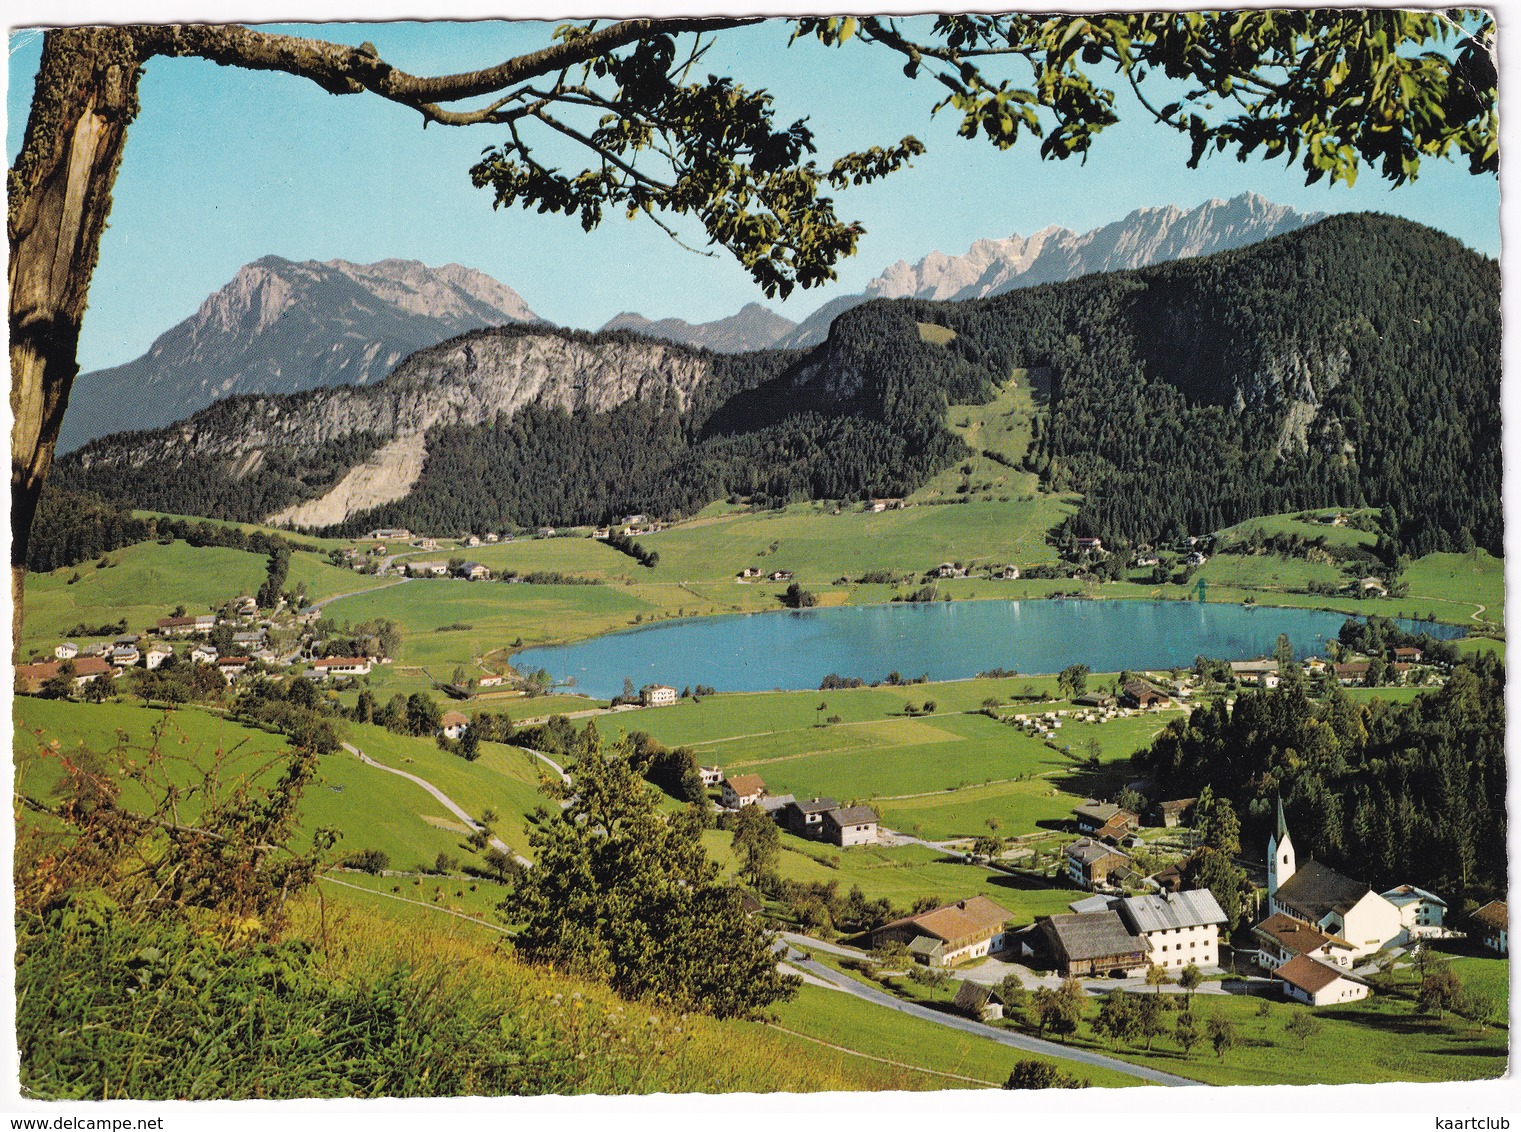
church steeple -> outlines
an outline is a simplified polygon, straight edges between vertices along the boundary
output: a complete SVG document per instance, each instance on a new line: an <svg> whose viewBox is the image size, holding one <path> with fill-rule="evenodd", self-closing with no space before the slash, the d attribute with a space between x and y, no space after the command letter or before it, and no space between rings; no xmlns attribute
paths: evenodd
<svg viewBox="0 0 1521 1132"><path fill-rule="evenodd" d="M1288 829L1280 795L1277 800L1276 831L1268 841L1268 881L1267 890L1270 900L1279 887L1290 879L1296 870L1296 857Z"/></svg>

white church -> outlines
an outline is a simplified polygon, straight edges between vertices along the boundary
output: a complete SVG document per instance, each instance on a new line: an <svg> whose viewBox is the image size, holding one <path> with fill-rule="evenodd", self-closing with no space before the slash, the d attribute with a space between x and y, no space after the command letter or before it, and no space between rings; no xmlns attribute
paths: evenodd
<svg viewBox="0 0 1521 1132"><path fill-rule="evenodd" d="M1402 908L1361 881L1354 880L1312 859L1298 868L1295 850L1287 826L1280 798L1278 805L1276 830L1268 842L1268 882L1269 912L1283 915L1311 925L1348 946L1347 958L1354 960L1409 938Z"/></svg>

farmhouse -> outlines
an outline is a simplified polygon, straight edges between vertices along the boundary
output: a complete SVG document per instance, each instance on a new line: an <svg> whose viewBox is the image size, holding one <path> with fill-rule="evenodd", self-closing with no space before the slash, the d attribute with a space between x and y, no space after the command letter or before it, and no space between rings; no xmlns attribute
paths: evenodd
<svg viewBox="0 0 1521 1132"><path fill-rule="evenodd" d="M144 662L147 669L153 670L158 668L167 660L174 655L173 650L168 645L156 644L149 647L144 656Z"/></svg>
<svg viewBox="0 0 1521 1132"><path fill-rule="evenodd" d="M1124 684L1121 697L1121 701L1124 706L1136 709L1146 709L1169 702L1169 697L1160 689L1146 681L1138 679L1132 679Z"/></svg>
<svg viewBox="0 0 1521 1132"><path fill-rule="evenodd" d="M768 575L768 580L773 582L792 581L794 578L794 572L790 570L775 570Z"/></svg>
<svg viewBox="0 0 1521 1132"><path fill-rule="evenodd" d="M1220 930L1228 921L1211 892L1205 888L1180 891L1126 897L1116 896L1094 896L1069 904L1073 913L1084 914L1109 911L1117 912L1131 932L1141 938L1146 947L1148 963L1161 968L1182 968L1192 964L1202 967L1218 966Z"/></svg>
<svg viewBox="0 0 1521 1132"><path fill-rule="evenodd" d="M1508 956L1508 910L1506 901L1494 900L1480 908L1472 914L1473 936L1482 946L1503 956Z"/></svg>
<svg viewBox="0 0 1521 1132"><path fill-rule="evenodd" d="M717 766L699 766L699 771L703 785L708 788L719 785L724 777L721 768Z"/></svg>
<svg viewBox="0 0 1521 1132"><path fill-rule="evenodd" d="M82 657L72 661L54 661L15 666L15 679L26 693L36 693L46 681L59 675L66 663L72 663L74 685L78 689L102 676L114 676L117 672L107 662L97 657Z"/></svg>
<svg viewBox="0 0 1521 1132"><path fill-rule="evenodd" d="M161 636L187 635L192 633L208 631L215 627L216 617L210 613L204 615L161 618L156 621L155 631Z"/></svg>
<svg viewBox="0 0 1521 1132"><path fill-rule="evenodd" d="M1084 888L1092 889L1108 884L1114 874L1132 869L1133 864L1129 856L1106 844L1085 838L1069 844L1064 852L1067 873L1075 883Z"/></svg>
<svg viewBox="0 0 1521 1132"><path fill-rule="evenodd" d="M938 565L934 572L937 577L942 578L957 578L966 576L966 569L951 562L945 562Z"/></svg>
<svg viewBox="0 0 1521 1132"><path fill-rule="evenodd" d="M794 801L782 811L782 818L790 832L800 836L818 839L822 838L824 813L840 807L836 799L815 797L809 800Z"/></svg>
<svg viewBox="0 0 1521 1132"><path fill-rule="evenodd" d="M201 664L210 664L215 662L219 654L215 647L208 645L198 645L189 653L191 662Z"/></svg>
<svg viewBox="0 0 1521 1132"><path fill-rule="evenodd" d="M1333 664L1332 668L1335 676L1340 683L1345 686L1360 684L1365 680L1369 665L1367 660Z"/></svg>
<svg viewBox="0 0 1521 1132"><path fill-rule="evenodd" d="M229 656L219 657L216 662L217 670L229 683L233 683L245 670L252 660L247 656Z"/></svg>
<svg viewBox="0 0 1521 1132"><path fill-rule="evenodd" d="M440 720L440 732L446 739L457 740L469 729L469 720L463 713L452 710L443 714Z"/></svg>
<svg viewBox="0 0 1521 1132"><path fill-rule="evenodd" d="M448 575L448 566L447 562L431 561L407 562L407 569L409 574L414 577L430 576L441 577Z"/></svg>
<svg viewBox="0 0 1521 1132"><path fill-rule="evenodd" d="M1106 709L1112 707L1115 701L1112 695L1099 691L1089 691L1073 697L1071 701L1076 706Z"/></svg>
<svg viewBox="0 0 1521 1132"><path fill-rule="evenodd" d="M756 804L775 822L779 825L785 825L785 810L796 800L792 794L774 795L767 794L761 797Z"/></svg>
<svg viewBox="0 0 1521 1132"><path fill-rule="evenodd" d="M648 685L640 690L641 703L646 707L667 706L674 705L679 700L679 692L673 687L662 685Z"/></svg>
<svg viewBox="0 0 1521 1132"><path fill-rule="evenodd" d="M1164 828L1173 828L1189 824L1197 798L1186 798L1153 803L1148 810L1146 815L1150 824Z"/></svg>
<svg viewBox="0 0 1521 1132"><path fill-rule="evenodd" d="M1116 910L1107 910L1066 914L1043 918L1039 922L1050 946L1054 960L1064 977L1104 975L1111 971L1134 973L1146 968L1148 950L1145 940L1130 928Z"/></svg>
<svg viewBox="0 0 1521 1132"><path fill-rule="evenodd" d="M1369 989L1366 984L1353 980L1338 970L1305 955L1297 955L1276 969L1275 977L1280 983L1286 998L1313 1006L1357 1000L1366 997Z"/></svg>
<svg viewBox="0 0 1521 1132"><path fill-rule="evenodd" d="M877 843L879 817L874 810L866 805L835 808L824 814L824 837L840 847Z"/></svg>
<svg viewBox="0 0 1521 1132"><path fill-rule="evenodd" d="M1075 541L1076 548L1080 552L1087 552L1102 553L1104 549L1101 539L1096 537L1078 537Z"/></svg>
<svg viewBox="0 0 1521 1132"><path fill-rule="evenodd" d="M490 569L479 562L466 562L459 569L460 576L471 581L490 579Z"/></svg>
<svg viewBox="0 0 1521 1132"><path fill-rule="evenodd" d="M727 808L736 809L757 802L765 792L765 785L761 776L745 774L725 778L721 785L721 795L723 803Z"/></svg>
<svg viewBox="0 0 1521 1132"><path fill-rule="evenodd" d="M135 645L128 644L115 646L111 651L111 659L113 664L129 667L134 666L140 661L140 654Z"/></svg>
<svg viewBox="0 0 1521 1132"><path fill-rule="evenodd" d="M757 567L746 567L737 575L742 579L748 580L761 577L762 571Z"/></svg>
<svg viewBox="0 0 1521 1132"><path fill-rule="evenodd" d="M404 528L380 528L372 531L366 537L371 540L396 540L405 541L411 539L411 532Z"/></svg>
<svg viewBox="0 0 1521 1132"><path fill-rule="evenodd" d="M1381 893L1382 897L1398 909L1407 936L1414 938L1422 936L1443 934L1445 915L1449 906L1444 900L1425 890L1408 884L1404 884Z"/></svg>
<svg viewBox="0 0 1521 1132"><path fill-rule="evenodd" d="M986 897L979 895L883 925L871 932L871 946L877 948L891 942L906 943L914 957L929 966L949 966L963 959L985 956L1001 948L1004 938L1004 928L1011 916L1010 912Z"/></svg>
<svg viewBox="0 0 1521 1132"><path fill-rule="evenodd" d="M55 647L55 658L62 660L72 659L78 655L78 646L72 642L64 642Z"/></svg>
<svg viewBox="0 0 1521 1132"><path fill-rule="evenodd" d="M368 675L373 668L369 657L324 657L313 661L311 675L319 679L340 676L353 676Z"/></svg>
<svg viewBox="0 0 1521 1132"><path fill-rule="evenodd" d="M1249 661L1233 662L1229 665L1233 675L1240 683L1253 684L1270 689L1277 687L1279 682L1279 666L1276 660L1268 659L1261 659Z"/></svg>
<svg viewBox="0 0 1521 1132"><path fill-rule="evenodd" d="M996 572L995 577L1002 580L1018 580L1020 577L1020 571L1018 567L1013 565L1007 565L1000 571Z"/></svg>
<svg viewBox="0 0 1521 1132"><path fill-rule="evenodd" d="M1096 834L1102 830L1113 828L1134 829L1138 823L1136 815L1115 804L1088 799L1073 809L1079 831L1085 834Z"/></svg>
<svg viewBox="0 0 1521 1132"><path fill-rule="evenodd" d="M1252 929L1259 946L1257 963L1262 969L1270 973L1296 956L1305 955L1319 962L1339 967L1350 967L1352 960L1352 945L1347 941L1323 931L1313 925L1281 913L1274 913Z"/></svg>

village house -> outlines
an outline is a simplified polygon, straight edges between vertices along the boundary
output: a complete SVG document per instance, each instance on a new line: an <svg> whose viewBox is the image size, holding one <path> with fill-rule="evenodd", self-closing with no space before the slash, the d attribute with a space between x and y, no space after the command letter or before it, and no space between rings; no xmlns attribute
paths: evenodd
<svg viewBox="0 0 1521 1132"><path fill-rule="evenodd" d="M738 577L746 580L758 578L762 575L761 569L757 567L746 567L739 573Z"/></svg>
<svg viewBox="0 0 1521 1132"><path fill-rule="evenodd" d="M1130 928L1116 909L1055 915L1038 921L1050 947L1053 960L1063 977L1100 976L1118 971L1127 977L1145 969L1147 965L1147 948L1145 940Z"/></svg>
<svg viewBox="0 0 1521 1132"><path fill-rule="evenodd" d="M950 562L945 562L938 565L934 572L936 577L944 579L947 578L958 578L965 577L967 572L965 568Z"/></svg>
<svg viewBox="0 0 1521 1132"><path fill-rule="evenodd" d="M310 675L315 678L325 680L332 677L343 676L359 676L368 675L372 670L372 663L369 657L326 657L317 659L312 662Z"/></svg>
<svg viewBox="0 0 1521 1132"><path fill-rule="evenodd" d="M884 498L882 499L873 499L871 503L871 509L872 513L879 513L890 510L904 509L904 501L900 498Z"/></svg>
<svg viewBox="0 0 1521 1132"><path fill-rule="evenodd" d="M216 625L216 617L212 614L161 618L156 621L155 631L161 636L169 636L186 635L198 632L209 632Z"/></svg>
<svg viewBox="0 0 1521 1132"><path fill-rule="evenodd" d="M471 533L464 541L464 545L469 548L475 548L481 546L481 538Z"/></svg>
<svg viewBox="0 0 1521 1132"><path fill-rule="evenodd" d="M1353 959L1372 953L1400 939L1404 930L1399 909L1367 885L1313 860L1297 868L1295 852L1279 800L1276 829L1268 844L1268 883L1269 913L1282 913L1318 927L1350 944Z"/></svg>
<svg viewBox="0 0 1521 1132"><path fill-rule="evenodd" d="M251 658L247 656L234 656L230 655L217 658L216 664L218 672L231 684L242 675L251 662Z"/></svg>
<svg viewBox="0 0 1521 1132"><path fill-rule="evenodd" d="M1233 675L1240 683L1254 685L1270 689L1278 687L1280 679L1278 661L1267 659L1233 662L1229 665Z"/></svg>
<svg viewBox="0 0 1521 1132"><path fill-rule="evenodd" d="M155 670L161 666L174 655L173 651L168 645L156 644L149 647L144 656L145 667L150 670Z"/></svg>
<svg viewBox="0 0 1521 1132"><path fill-rule="evenodd" d="M1134 565L1139 568L1154 567L1160 564L1160 560L1154 555L1149 554L1145 554L1137 557L1134 561Z"/></svg>
<svg viewBox="0 0 1521 1132"><path fill-rule="evenodd" d="M722 804L729 809L738 809L756 802L765 794L765 783L759 775L745 774L725 778L721 785Z"/></svg>
<svg viewBox="0 0 1521 1132"><path fill-rule="evenodd" d="M794 578L794 572L790 570L777 570L772 572L768 575L768 579L773 582L792 581Z"/></svg>
<svg viewBox="0 0 1521 1132"><path fill-rule="evenodd" d="M379 528L370 532L366 537L371 540L377 540L384 541L388 540L405 541L412 537L410 530L403 528Z"/></svg>
<svg viewBox="0 0 1521 1132"><path fill-rule="evenodd" d="M1081 553L1102 553L1104 549L1101 539L1096 537L1078 537L1075 541L1076 549Z"/></svg>
<svg viewBox="0 0 1521 1132"><path fill-rule="evenodd" d="M1424 655L1423 650L1417 647L1397 647L1393 651L1396 662L1416 664L1421 662Z"/></svg>
<svg viewBox="0 0 1521 1132"><path fill-rule="evenodd" d="M1165 866L1147 878L1161 892L1177 892L1183 889L1185 882L1182 870L1177 862Z"/></svg>
<svg viewBox="0 0 1521 1132"><path fill-rule="evenodd" d="M1332 669L1337 680L1344 686L1360 685L1365 681L1369 666L1369 662L1365 660L1333 664Z"/></svg>
<svg viewBox="0 0 1521 1132"><path fill-rule="evenodd" d="M979 895L915 915L902 918L873 930L870 937L872 948L879 948L891 942L904 942L915 959L933 967L950 966L964 959L982 957L1001 949L1004 941L1005 927L1013 914L986 897Z"/></svg>
<svg viewBox="0 0 1521 1132"><path fill-rule="evenodd" d="M440 719L440 733L449 740L457 740L469 729L469 720L464 714L458 711L451 710L443 714Z"/></svg>
<svg viewBox="0 0 1521 1132"><path fill-rule="evenodd" d="M1164 828L1174 828L1188 825L1192 819L1196 798L1183 798L1174 800L1155 802L1148 808L1146 816L1150 825Z"/></svg>
<svg viewBox="0 0 1521 1132"><path fill-rule="evenodd" d="M1351 967L1353 946L1345 940L1325 932L1311 924L1282 913L1274 913L1253 928L1252 933L1258 944L1257 964L1270 975L1285 963L1297 956L1303 955L1322 963L1344 968Z"/></svg>
<svg viewBox="0 0 1521 1132"><path fill-rule="evenodd" d="M460 568L459 573L461 577L472 581L490 579L490 571L488 567L477 562L466 562Z"/></svg>
<svg viewBox="0 0 1521 1132"><path fill-rule="evenodd" d="M500 536L495 532L489 532L484 535L484 542L488 544L497 544L500 540Z"/></svg>
<svg viewBox="0 0 1521 1132"><path fill-rule="evenodd" d="M1115 804L1089 799L1072 809L1080 832L1089 835L1101 836L1104 832L1121 834L1134 829L1139 825L1137 815Z"/></svg>
<svg viewBox="0 0 1521 1132"><path fill-rule="evenodd" d="M839 807L836 799L815 797L809 800L795 801L787 806L782 815L786 826L795 835L815 839L822 839L824 813Z"/></svg>
<svg viewBox="0 0 1521 1132"><path fill-rule="evenodd" d="M1108 884L1114 875L1133 870L1133 863L1127 855L1104 843L1085 838L1069 844L1063 852L1067 874L1078 886L1092 890Z"/></svg>
<svg viewBox="0 0 1521 1132"><path fill-rule="evenodd" d="M55 647L54 653L56 658L62 660L72 659L78 655L79 650L77 644L70 642L64 642Z"/></svg>
<svg viewBox="0 0 1521 1132"><path fill-rule="evenodd" d="M446 562L434 561L407 562L406 567L409 574L414 577L421 577L426 576L443 577L448 575L448 566Z"/></svg>
<svg viewBox="0 0 1521 1132"><path fill-rule="evenodd" d="M111 651L111 662L119 666L128 667L135 666L141 658L140 653L136 646L132 644L114 646Z"/></svg>
<svg viewBox="0 0 1521 1132"><path fill-rule="evenodd" d="M1399 910L1406 937L1411 938L1445 934L1444 920L1448 907L1446 902L1434 894L1413 885L1403 884L1382 893L1382 897Z"/></svg>
<svg viewBox="0 0 1521 1132"><path fill-rule="evenodd" d="M97 657L81 657L76 659L62 661L58 660L17 666L14 670L16 682L24 693L34 693L41 689L42 685L60 674L66 664L73 664L73 680L76 690L103 676L111 678L117 675L118 671L105 661Z"/></svg>
<svg viewBox="0 0 1521 1132"><path fill-rule="evenodd" d="M610 528L606 527L598 527L593 530L591 537L595 540L606 540L610 538L611 534Z"/></svg>
<svg viewBox="0 0 1521 1132"><path fill-rule="evenodd" d="M235 598L231 606L235 615L247 617L255 615L258 610L257 600L252 596L245 594Z"/></svg>
<svg viewBox="0 0 1521 1132"><path fill-rule="evenodd" d="M506 678L503 675L494 673L489 673L481 676L477 679L477 686L482 688L497 687L505 683Z"/></svg>
<svg viewBox="0 0 1521 1132"><path fill-rule="evenodd" d="M1126 707L1143 710L1161 706L1169 701L1169 696L1160 689L1146 681L1139 679L1132 679L1125 683L1122 690L1121 702Z"/></svg>
<svg viewBox="0 0 1521 1132"><path fill-rule="evenodd" d="M1382 580L1374 576L1368 576L1361 579L1358 584L1360 592L1365 596L1370 594L1377 597L1387 597L1387 589Z"/></svg>
<svg viewBox="0 0 1521 1132"><path fill-rule="evenodd" d="M1103 709L1109 709L1114 705L1115 701L1114 697L1107 693L1099 691L1088 691L1073 697L1071 701L1075 706Z"/></svg>
<svg viewBox="0 0 1521 1132"><path fill-rule="evenodd" d="M699 766L699 771L704 788L718 786L723 778L723 772L719 766Z"/></svg>
<svg viewBox="0 0 1521 1132"><path fill-rule="evenodd" d="M439 545L437 539L430 537L423 537L411 543L415 548L426 551L430 551L437 550Z"/></svg>
<svg viewBox="0 0 1521 1132"><path fill-rule="evenodd" d="M537 533L537 537L543 539L555 537L557 533L556 529L552 527L546 526L538 529Z"/></svg>
<svg viewBox="0 0 1521 1132"><path fill-rule="evenodd" d="M840 847L877 843L879 818L874 810L864 805L834 808L825 812L823 835L825 839Z"/></svg>
<svg viewBox="0 0 1521 1132"><path fill-rule="evenodd" d="M1486 904L1472 914L1472 937L1484 947L1502 956L1508 956L1508 910L1506 901L1496 900Z"/></svg>
<svg viewBox="0 0 1521 1132"><path fill-rule="evenodd" d="M1337 969L1317 961L1309 956L1301 954L1294 957L1275 970L1274 976L1280 983L1286 998L1312 1006L1319 1006L1365 998L1370 991L1367 985L1351 978Z"/></svg>
<svg viewBox="0 0 1521 1132"><path fill-rule="evenodd" d="M777 825L785 825L785 809L794 802L795 798L793 794L773 795L768 794L761 797L756 803Z"/></svg>
<svg viewBox="0 0 1521 1132"><path fill-rule="evenodd" d="M189 655L192 662L199 664L211 664L217 660L219 653L215 647L203 644L192 649Z"/></svg>
<svg viewBox="0 0 1521 1132"><path fill-rule="evenodd" d="M1106 911L1117 912L1131 933L1141 938L1146 947L1148 963L1161 968L1180 969L1192 964L1202 968L1218 967L1220 933L1228 919L1209 889L1190 889L1181 891L1131 896L1094 896L1069 904L1071 911L1079 914Z"/></svg>
<svg viewBox="0 0 1521 1132"><path fill-rule="evenodd" d="M667 706L674 705L679 700L679 692L673 687L662 685L648 685L640 690L640 699L643 706L650 707Z"/></svg>

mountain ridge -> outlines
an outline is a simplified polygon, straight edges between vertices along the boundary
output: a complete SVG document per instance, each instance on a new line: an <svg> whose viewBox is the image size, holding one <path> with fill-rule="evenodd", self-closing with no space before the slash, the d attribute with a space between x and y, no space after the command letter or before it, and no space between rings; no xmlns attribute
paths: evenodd
<svg viewBox="0 0 1521 1132"><path fill-rule="evenodd" d="M341 259L294 261L270 254L243 266L228 283L203 300L195 314L161 334L144 354L123 365L83 374L76 381L60 436L58 452L67 453L95 438L128 429L151 429L177 421L224 397L241 393L273 393L378 381L414 351L472 329L507 322L534 322L538 317L514 290L481 272L453 263L432 269L418 261L392 258L361 265Z"/></svg>

